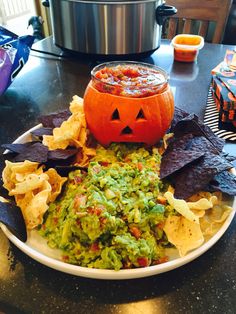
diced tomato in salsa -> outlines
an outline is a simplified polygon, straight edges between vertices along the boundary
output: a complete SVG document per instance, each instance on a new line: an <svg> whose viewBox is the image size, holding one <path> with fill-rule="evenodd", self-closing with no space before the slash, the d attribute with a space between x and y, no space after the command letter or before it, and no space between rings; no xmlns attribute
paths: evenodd
<svg viewBox="0 0 236 314"><path fill-rule="evenodd" d="M126 97L138 97L136 98L152 96L156 94L163 90L163 87L166 87L166 78L161 72L156 69L151 68L136 64L137 65L118 65L111 67L105 67L95 73L92 82L93 85L98 91Z"/></svg>
<svg viewBox="0 0 236 314"><path fill-rule="evenodd" d="M130 228L130 233L137 239L139 239L141 237L141 233L140 229L134 226Z"/></svg>
<svg viewBox="0 0 236 314"><path fill-rule="evenodd" d="M96 252L100 250L99 245L97 242L95 242L91 244L90 249L92 252Z"/></svg>
<svg viewBox="0 0 236 314"><path fill-rule="evenodd" d="M147 257L139 257L137 260L138 263L140 267L147 267L149 265L149 261Z"/></svg>

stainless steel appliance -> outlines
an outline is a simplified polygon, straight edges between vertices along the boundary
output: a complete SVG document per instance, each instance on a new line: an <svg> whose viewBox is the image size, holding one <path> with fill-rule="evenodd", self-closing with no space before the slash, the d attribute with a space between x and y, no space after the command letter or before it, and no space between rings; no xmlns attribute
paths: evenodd
<svg viewBox="0 0 236 314"><path fill-rule="evenodd" d="M58 46L62 48L82 53L90 54L109 55L122 55L152 52L158 48L160 44L162 27L165 18L178 12L174 7L165 5L164 0L63 0L49 0L54 42Z"/></svg>

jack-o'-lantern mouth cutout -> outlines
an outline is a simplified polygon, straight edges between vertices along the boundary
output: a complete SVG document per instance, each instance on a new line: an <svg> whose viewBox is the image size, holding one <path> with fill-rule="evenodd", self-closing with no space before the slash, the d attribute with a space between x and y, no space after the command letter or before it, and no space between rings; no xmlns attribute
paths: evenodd
<svg viewBox="0 0 236 314"><path fill-rule="evenodd" d="M100 65L98 73L101 77L96 76L96 71L92 71L94 75L87 87L84 96L84 108L87 125L91 132L100 144L107 146L113 142L138 142L152 145L162 138L170 126L174 112L174 102L173 95L167 80L167 75L164 70L154 66L141 63L137 63L129 62L121 63L121 67L117 67L117 63L114 61L114 69L112 69L113 61L108 64ZM132 83L145 78L141 76L143 72L147 74L150 80L146 88L140 89L138 85L136 89L130 89L128 82ZM124 87L116 84L116 79L120 79L124 75L127 79L128 84ZM114 80L114 85L106 83L110 79ZM162 83L151 85L154 80ZM120 69L122 73L118 76L115 76ZM127 81L123 81L125 85ZM105 81L102 81L103 76Z"/></svg>

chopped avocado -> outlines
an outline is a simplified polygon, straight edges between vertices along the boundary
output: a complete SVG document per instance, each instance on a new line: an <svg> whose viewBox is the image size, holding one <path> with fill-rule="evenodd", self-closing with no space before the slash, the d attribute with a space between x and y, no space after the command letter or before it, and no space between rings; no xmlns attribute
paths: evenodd
<svg viewBox="0 0 236 314"><path fill-rule="evenodd" d="M87 267L118 270L124 268L142 267L154 264L164 256L164 249L167 242L162 227L166 216L172 210L167 206L158 203L158 197L163 195L165 191L159 177L160 162L161 158L157 149L149 150L136 145L120 144L113 144L107 149L98 147L96 156L90 161L87 172L76 170L69 173L68 181L62 194L55 202L51 203L48 211L45 215L43 223L39 231L48 241L49 246L62 249L65 262Z"/></svg>

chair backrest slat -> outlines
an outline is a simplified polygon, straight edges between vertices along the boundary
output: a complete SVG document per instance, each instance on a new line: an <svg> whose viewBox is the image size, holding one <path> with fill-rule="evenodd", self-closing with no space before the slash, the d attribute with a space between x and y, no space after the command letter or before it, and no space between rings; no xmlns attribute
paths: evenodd
<svg viewBox="0 0 236 314"><path fill-rule="evenodd" d="M221 43L227 21L232 3L233 0L206 0L202 1L198 0L166 0L166 4L176 7L178 11L176 15L175 15L169 19L169 25L167 33L167 38L171 39L178 33L192 33L191 25L192 21L199 21L199 27L197 33L205 37L206 37L209 26L209 22L215 22L215 30L212 39L212 43ZM173 25L177 25L179 20L184 20L184 25L182 30L179 29L179 27L174 28ZM195 25L196 28L196 22Z"/></svg>
<svg viewBox="0 0 236 314"><path fill-rule="evenodd" d="M184 33L189 34L191 31L191 19L187 19L184 21L183 32Z"/></svg>
<svg viewBox="0 0 236 314"><path fill-rule="evenodd" d="M206 37L209 25L209 22L207 21L201 21L200 23L199 32L198 30L198 35L203 36L201 37Z"/></svg>
<svg viewBox="0 0 236 314"><path fill-rule="evenodd" d="M177 30L177 19L172 19L172 17L169 21L168 32L167 37L168 39L172 39L175 35Z"/></svg>

